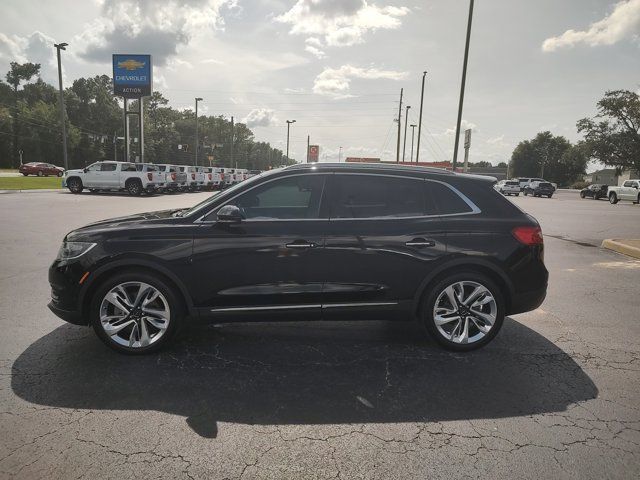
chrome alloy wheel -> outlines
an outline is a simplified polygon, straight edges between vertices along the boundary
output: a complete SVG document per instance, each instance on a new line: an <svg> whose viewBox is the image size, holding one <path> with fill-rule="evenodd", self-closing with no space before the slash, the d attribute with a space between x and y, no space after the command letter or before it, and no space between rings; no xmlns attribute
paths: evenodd
<svg viewBox="0 0 640 480"><path fill-rule="evenodd" d="M165 334L170 322L170 309L168 301L160 291L147 283L131 281L119 284L107 292L102 301L99 310L101 327L110 339L120 345L132 348L141 348L146 347L156 342Z"/></svg>
<svg viewBox="0 0 640 480"><path fill-rule="evenodd" d="M488 289L479 283L472 281L458 281L446 287L438 296L434 305L433 317L436 328L443 337L452 342L460 344L469 344L479 341L490 332L497 318L498 310L496 300Z"/></svg>

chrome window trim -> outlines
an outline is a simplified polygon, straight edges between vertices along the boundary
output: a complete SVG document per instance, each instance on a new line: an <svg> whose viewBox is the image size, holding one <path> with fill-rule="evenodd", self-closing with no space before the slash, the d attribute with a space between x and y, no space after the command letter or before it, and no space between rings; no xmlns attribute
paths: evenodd
<svg viewBox="0 0 640 480"><path fill-rule="evenodd" d="M382 306L391 306L398 305L398 302L394 301L389 302L363 302L357 303L359 302L349 303L332 303L322 304L322 309L329 308L334 308L355 307L359 307Z"/></svg>
<svg viewBox="0 0 640 480"><path fill-rule="evenodd" d="M203 219L218 210L239 196L265 184L284 178L307 175L354 175L377 176L408 179L418 181L438 183L443 185L450 189L464 201L472 211L456 213L390 217L389 216L358 218L316 218L308 219L304 218L296 219L274 219L270 218L260 219L251 219L243 220L243 223L261 222L322 221L367 221L420 219L469 215L473 215L481 213L481 209L470 199L456 188L445 181L436 180L427 178L403 175L394 175L378 173L311 171L276 177L260 183L241 192L228 199L222 204L195 220L193 224L213 224L217 221L207 221ZM326 187L326 181L322 191L321 201Z"/></svg>

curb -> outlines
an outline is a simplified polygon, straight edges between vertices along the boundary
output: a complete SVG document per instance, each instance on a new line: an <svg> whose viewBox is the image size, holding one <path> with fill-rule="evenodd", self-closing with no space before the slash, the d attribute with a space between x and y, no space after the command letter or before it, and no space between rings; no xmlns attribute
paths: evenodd
<svg viewBox="0 0 640 480"><path fill-rule="evenodd" d="M19 189L13 190L0 190L0 194L23 193L42 193L61 192L65 190L61 188L58 189L25 189L17 190Z"/></svg>
<svg viewBox="0 0 640 480"><path fill-rule="evenodd" d="M605 239L602 243L601 247L638 259L640 259L640 239Z"/></svg>

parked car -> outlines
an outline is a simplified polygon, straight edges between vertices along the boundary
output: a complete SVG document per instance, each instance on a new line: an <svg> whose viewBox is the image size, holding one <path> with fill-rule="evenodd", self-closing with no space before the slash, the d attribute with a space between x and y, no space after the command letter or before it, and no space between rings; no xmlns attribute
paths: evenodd
<svg viewBox="0 0 640 480"><path fill-rule="evenodd" d="M630 201L634 203L640 203L640 179L625 180L622 186L612 186L608 188L608 197L611 204L615 204L622 200L625 201Z"/></svg>
<svg viewBox="0 0 640 480"><path fill-rule="evenodd" d="M495 184L494 188L502 194L507 196L512 195L519 196L520 192L520 185L518 180L502 180Z"/></svg>
<svg viewBox="0 0 640 480"><path fill-rule="evenodd" d="M163 182L160 187L169 192L173 192L178 191L187 187L187 173L180 170L179 166L168 164L157 164L159 170L164 176Z"/></svg>
<svg viewBox="0 0 640 480"><path fill-rule="evenodd" d="M225 168L224 171L224 184L225 188L229 187L237 183L235 180L235 170L231 168Z"/></svg>
<svg viewBox="0 0 640 480"><path fill-rule="evenodd" d="M543 236L538 222L492 189L493 179L463 175L432 168L371 164L300 164L255 176L188 209L158 211L94 223L68 233L48 273L53 295L48 307L60 318L79 325L91 325L104 343L120 352L143 353L159 349L173 337L179 325L194 317L219 322L280 319L331 320L415 320L442 346L457 351L471 350L487 344L499 332L505 316L536 309L545 298L548 276L543 259Z"/></svg>
<svg viewBox="0 0 640 480"><path fill-rule="evenodd" d="M518 179L520 186L521 191L524 192L525 189L531 182L536 181L545 181L544 179L538 178L523 177L519 177Z"/></svg>
<svg viewBox="0 0 640 480"><path fill-rule="evenodd" d="M222 181L223 183L221 168L211 167L204 167L205 181L205 189L212 190L216 190L221 189Z"/></svg>
<svg viewBox="0 0 640 480"><path fill-rule="evenodd" d="M20 165L18 171L25 176L31 175L44 176L55 176L62 177L64 173L64 168L53 165L48 163L34 162L30 162L25 164Z"/></svg>
<svg viewBox="0 0 640 480"><path fill-rule="evenodd" d="M551 184L551 183L543 181L531 181L524 189L524 195L531 195L535 197L547 196L548 198L552 197L555 190Z"/></svg>
<svg viewBox="0 0 640 480"><path fill-rule="evenodd" d="M195 191L203 189L205 182L204 167L198 166L186 166L187 176L187 188L191 191Z"/></svg>
<svg viewBox="0 0 640 480"><path fill-rule="evenodd" d="M580 191L580 197L584 199L585 198L592 198L598 200L601 198L608 198L608 186L603 184L593 184L585 188Z"/></svg>
<svg viewBox="0 0 640 480"><path fill-rule="evenodd" d="M72 193L81 193L85 188L91 191L110 190L126 191L132 195L139 195L144 192L152 192L164 181L163 176L155 165L146 163L140 164L125 162L97 162L85 168L66 171L63 181L63 187L67 187Z"/></svg>

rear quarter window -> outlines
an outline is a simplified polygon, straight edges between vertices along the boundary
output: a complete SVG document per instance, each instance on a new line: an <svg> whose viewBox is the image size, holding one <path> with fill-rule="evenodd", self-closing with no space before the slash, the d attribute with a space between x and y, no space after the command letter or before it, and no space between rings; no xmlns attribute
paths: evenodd
<svg viewBox="0 0 640 480"><path fill-rule="evenodd" d="M446 215L472 213L473 209L456 191L449 186L443 183L426 180L426 188L433 202L427 202L436 208L426 212L429 214L435 214Z"/></svg>

